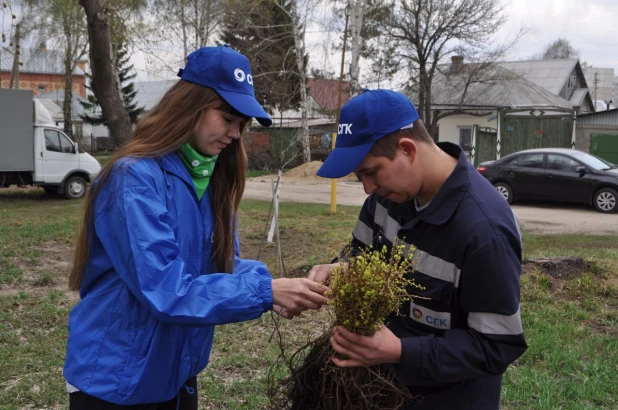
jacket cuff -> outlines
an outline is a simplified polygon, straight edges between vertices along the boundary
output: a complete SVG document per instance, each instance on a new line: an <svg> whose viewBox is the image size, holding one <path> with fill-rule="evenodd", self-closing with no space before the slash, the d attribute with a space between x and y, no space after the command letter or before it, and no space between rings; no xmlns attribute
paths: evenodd
<svg viewBox="0 0 618 410"><path fill-rule="evenodd" d="M399 369L403 381L405 382L405 375L412 375L415 377L422 376L422 367L423 349L422 338L417 336L401 338L401 355L399 363Z"/></svg>
<svg viewBox="0 0 618 410"><path fill-rule="evenodd" d="M272 282L273 278L269 277L260 276L259 288L260 294L263 299L263 308L265 312L273 309L273 304L274 302L273 299Z"/></svg>

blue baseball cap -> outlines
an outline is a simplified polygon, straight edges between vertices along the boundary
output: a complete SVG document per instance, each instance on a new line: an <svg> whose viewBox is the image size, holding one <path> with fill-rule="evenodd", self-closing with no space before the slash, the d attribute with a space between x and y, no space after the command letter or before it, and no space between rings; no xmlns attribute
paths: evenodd
<svg viewBox="0 0 618 410"><path fill-rule="evenodd" d="M269 126L273 123L270 117L255 98L252 73L248 59L243 55L224 44L225 46L203 47L189 54L184 69L180 69L177 75L183 80L214 89L229 105L242 114L249 117L254 117L263 126Z"/></svg>
<svg viewBox="0 0 618 410"><path fill-rule="evenodd" d="M340 178L354 171L371 149L375 141L400 129L411 128L419 116L412 102L405 95L389 90L367 90L352 99L342 107L335 147L315 174L327 178Z"/></svg>

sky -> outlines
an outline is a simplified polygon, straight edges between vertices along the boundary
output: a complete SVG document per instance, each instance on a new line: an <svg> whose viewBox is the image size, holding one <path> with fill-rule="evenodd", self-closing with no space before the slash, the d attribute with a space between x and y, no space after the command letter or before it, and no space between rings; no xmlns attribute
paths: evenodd
<svg viewBox="0 0 618 410"><path fill-rule="evenodd" d="M505 59L509 61L530 59L533 55L539 53L546 46L559 38L566 38L580 54L580 61L585 61L594 67L603 68L613 68L616 76L618 76L618 0L503 0L508 19L503 28L496 35L496 40L508 40L513 38L523 24L526 28L525 33L511 50ZM328 33L318 24L310 25L308 31L314 30L313 34L307 37L308 48L316 53L311 55L311 62L319 68L324 68L329 71L339 73L340 61L340 54L325 55L322 50L327 42L324 38L336 41L338 36L334 33Z"/></svg>
<svg viewBox="0 0 618 410"><path fill-rule="evenodd" d="M523 22L528 30L507 56L507 60L520 60L527 59L539 52L548 44L561 37L567 39L580 53L580 60L600 68L613 68L618 77L618 0L502 0L509 17L503 28L497 35L497 39L511 39ZM333 48L333 44L340 41L340 34L332 28L333 23L326 20L333 15L328 5L317 10L313 18L307 25L307 47L310 57L310 66L339 74L341 58L340 52ZM164 72L148 66L142 52L137 51L133 56L132 61L138 73L138 81L174 78L176 71ZM7 15L0 14L0 18L4 18L4 23L0 28L7 28Z"/></svg>
<svg viewBox="0 0 618 410"><path fill-rule="evenodd" d="M594 67L603 68L613 68L618 76L618 0L612 0L512 0L506 7L510 17L500 35L512 34L517 31L518 25L522 22L527 26L528 30L513 49L511 55L513 60L525 59L538 52L545 46L560 37L568 39L576 50L580 50L580 61L586 61Z"/></svg>

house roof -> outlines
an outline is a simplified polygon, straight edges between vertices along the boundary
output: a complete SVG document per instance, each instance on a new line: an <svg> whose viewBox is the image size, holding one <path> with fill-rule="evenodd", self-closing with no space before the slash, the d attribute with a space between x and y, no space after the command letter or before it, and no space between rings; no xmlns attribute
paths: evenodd
<svg viewBox="0 0 618 410"><path fill-rule="evenodd" d="M580 125L586 124L593 125L600 125L613 126L618 127L618 109L609 109L611 110L598 111L598 112L580 115L577 118L577 124Z"/></svg>
<svg viewBox="0 0 618 410"><path fill-rule="evenodd" d="M586 88L579 88L574 91L574 92L572 96L569 101L570 101L573 106L579 107L583 105L586 97L589 93L589 90Z"/></svg>
<svg viewBox="0 0 618 410"><path fill-rule="evenodd" d="M64 64L64 51L60 50L51 50L36 48L21 48L20 60L22 64L19 68L19 72L28 73L53 74L65 75ZM7 72L12 71L13 63L13 56L5 52L0 60L0 71ZM84 76L85 74L77 65L73 71L73 75Z"/></svg>
<svg viewBox="0 0 618 410"><path fill-rule="evenodd" d="M339 80L329 79L316 79L312 78L307 81L308 92L318 105L325 111L338 111L338 100ZM346 103L350 99L349 92L350 84L348 81L344 81L342 85L343 92L342 99L342 105Z"/></svg>
<svg viewBox="0 0 618 410"><path fill-rule="evenodd" d="M553 60L523 61L505 62L499 63L500 66L507 69L548 90L557 95L561 92L568 80L571 73L577 65L579 60L575 59L557 59ZM583 76L583 72L580 74Z"/></svg>
<svg viewBox="0 0 618 410"><path fill-rule="evenodd" d="M164 95L179 79L172 79L174 80L151 81L139 82L135 82L134 85L136 92L135 101L139 106L143 106L145 111L149 111L157 105Z"/></svg>
<svg viewBox="0 0 618 410"><path fill-rule="evenodd" d="M328 111L336 111L338 107L338 80L322 79L309 79L307 85L309 94L322 109ZM144 106L146 111L152 109L161 99L168 89L172 87L178 80L174 79L170 80L138 82L133 83L137 92L136 99L139 105ZM341 104L345 104L350 98L348 93L349 87L349 82L343 82L343 88L344 92Z"/></svg>
<svg viewBox="0 0 618 410"><path fill-rule="evenodd" d="M462 108L469 109L491 109L500 108L523 109L556 109L562 111L572 111L572 104L566 100L514 73L499 66L494 66L487 69L482 76L483 80L469 84ZM436 72L432 86L432 107L456 109L460 107L462 98L465 88L466 74L470 74L467 68L474 68L470 63L463 69L456 73L451 74L446 70Z"/></svg>

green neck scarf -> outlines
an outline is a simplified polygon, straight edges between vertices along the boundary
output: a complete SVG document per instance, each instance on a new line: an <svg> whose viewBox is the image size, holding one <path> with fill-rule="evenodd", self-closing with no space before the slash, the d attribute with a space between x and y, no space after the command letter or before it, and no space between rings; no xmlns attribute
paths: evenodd
<svg viewBox="0 0 618 410"><path fill-rule="evenodd" d="M208 186L210 178L213 172L218 156L206 156L196 151L187 143L177 150L179 156L189 172L194 184L197 193L198 199L201 199Z"/></svg>

